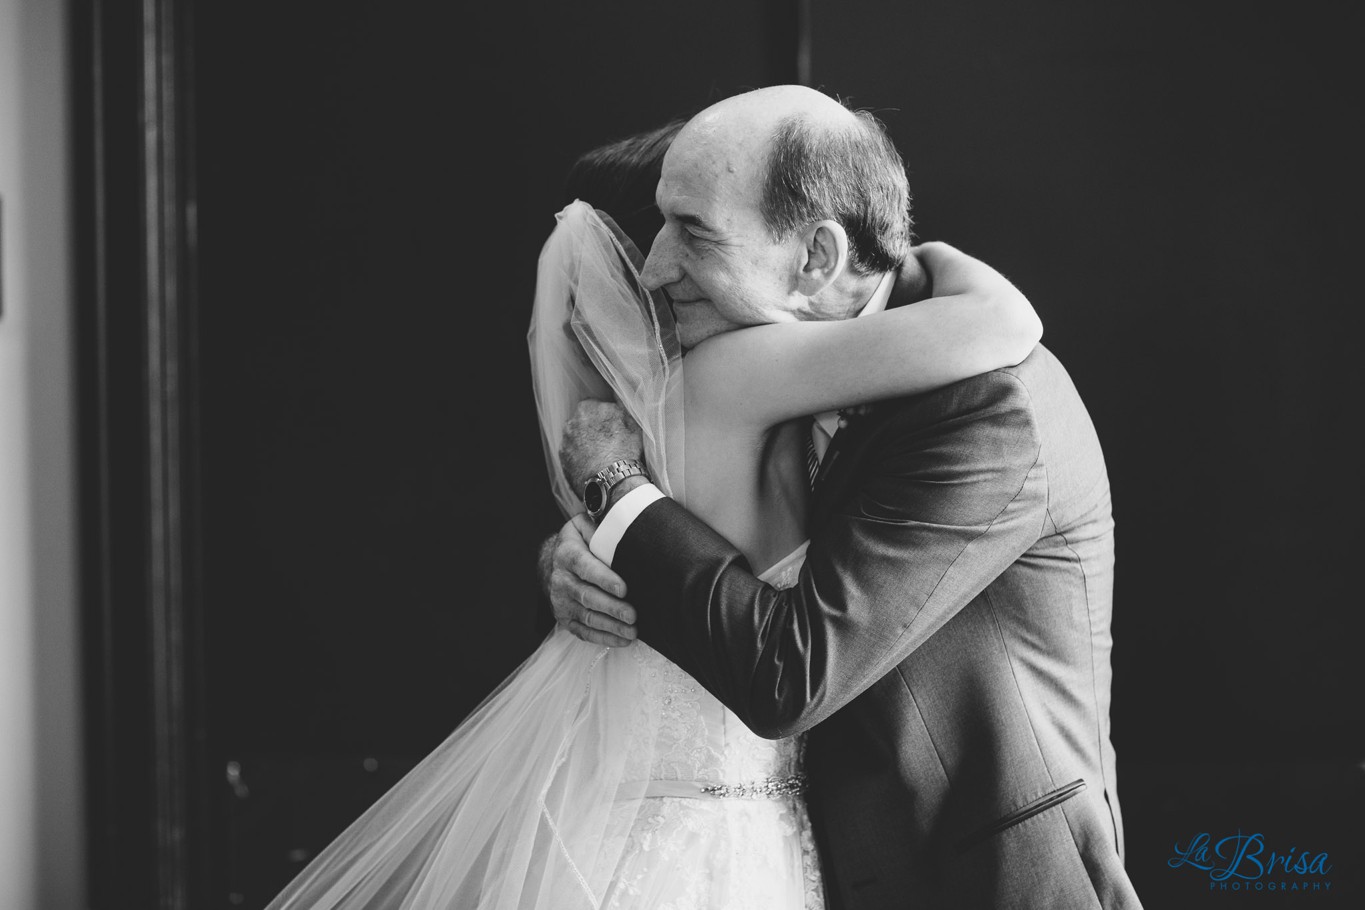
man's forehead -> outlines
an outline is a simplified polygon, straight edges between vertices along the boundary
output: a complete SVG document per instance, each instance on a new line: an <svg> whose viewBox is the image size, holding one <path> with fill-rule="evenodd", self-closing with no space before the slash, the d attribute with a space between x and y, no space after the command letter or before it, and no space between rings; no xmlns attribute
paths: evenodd
<svg viewBox="0 0 1365 910"><path fill-rule="evenodd" d="M664 159L661 176L656 193L656 200L661 210L676 214L688 214L722 220L727 214L749 207L756 198L749 163L743 156L713 145L693 145L689 147L670 149Z"/></svg>

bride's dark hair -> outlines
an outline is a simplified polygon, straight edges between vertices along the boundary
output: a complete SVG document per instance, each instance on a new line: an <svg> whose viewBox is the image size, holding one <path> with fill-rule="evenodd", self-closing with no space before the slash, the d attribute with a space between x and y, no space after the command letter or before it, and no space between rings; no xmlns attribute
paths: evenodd
<svg viewBox="0 0 1365 910"><path fill-rule="evenodd" d="M571 168L565 183L565 202L580 199L609 214L636 246L642 255L647 253L663 222L654 200L664 154L687 120L678 118L660 127L605 144L580 155Z"/></svg>

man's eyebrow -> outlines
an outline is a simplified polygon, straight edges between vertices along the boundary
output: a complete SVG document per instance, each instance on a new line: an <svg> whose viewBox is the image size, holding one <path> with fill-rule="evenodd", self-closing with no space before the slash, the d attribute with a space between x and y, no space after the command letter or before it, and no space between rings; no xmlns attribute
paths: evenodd
<svg viewBox="0 0 1365 910"><path fill-rule="evenodd" d="M672 215L676 220L686 225L710 234L718 234L719 231L699 215L683 212ZM667 217L668 215L662 202L661 192L656 189L655 200L656 208Z"/></svg>
<svg viewBox="0 0 1365 910"><path fill-rule="evenodd" d="M711 225L698 215L687 213L683 213L676 216L677 220L689 226L695 227L705 232L712 233L717 232Z"/></svg>

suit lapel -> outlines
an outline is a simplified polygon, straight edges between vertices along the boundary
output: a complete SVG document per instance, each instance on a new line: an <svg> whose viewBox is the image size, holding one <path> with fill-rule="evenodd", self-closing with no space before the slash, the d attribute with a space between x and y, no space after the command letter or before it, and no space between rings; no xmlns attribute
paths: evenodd
<svg viewBox="0 0 1365 910"><path fill-rule="evenodd" d="M827 520L847 488L852 464L856 459L858 444L867 432L867 425L874 421L872 415L861 415L834 434L822 460L815 478L807 531L812 534Z"/></svg>

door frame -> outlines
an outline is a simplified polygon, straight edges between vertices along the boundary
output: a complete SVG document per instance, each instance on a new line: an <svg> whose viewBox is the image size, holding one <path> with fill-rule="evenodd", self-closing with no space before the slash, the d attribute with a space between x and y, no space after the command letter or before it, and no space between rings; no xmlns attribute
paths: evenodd
<svg viewBox="0 0 1365 910"><path fill-rule="evenodd" d="M72 15L77 312L82 632L85 669L89 898L92 908L205 906L205 829L208 814L203 685L198 672L202 647L195 409L195 214L191 30L194 4L180 0L75 0Z"/></svg>

